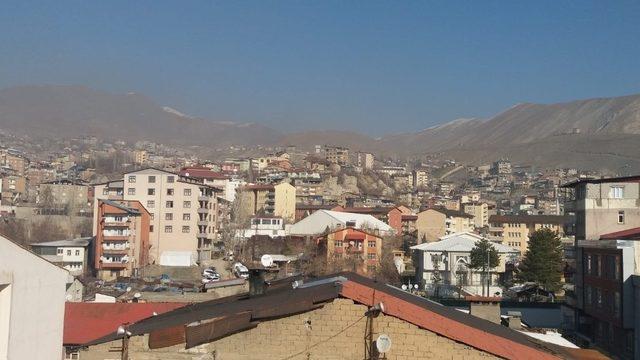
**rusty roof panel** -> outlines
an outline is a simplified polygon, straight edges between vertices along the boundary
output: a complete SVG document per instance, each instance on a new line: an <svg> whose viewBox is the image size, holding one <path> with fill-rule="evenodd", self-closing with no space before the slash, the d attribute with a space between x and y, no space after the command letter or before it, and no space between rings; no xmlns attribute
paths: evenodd
<svg viewBox="0 0 640 360"><path fill-rule="evenodd" d="M185 343L185 326L181 325L177 326L159 329L153 331L149 333L149 339L148 344L150 349L155 349L167 347L181 344Z"/></svg>
<svg viewBox="0 0 640 360"><path fill-rule="evenodd" d="M223 317L219 317L190 324L186 326L186 349L191 348L198 345L210 342L235 333L241 331L257 326L258 322L251 322L251 312L248 311Z"/></svg>

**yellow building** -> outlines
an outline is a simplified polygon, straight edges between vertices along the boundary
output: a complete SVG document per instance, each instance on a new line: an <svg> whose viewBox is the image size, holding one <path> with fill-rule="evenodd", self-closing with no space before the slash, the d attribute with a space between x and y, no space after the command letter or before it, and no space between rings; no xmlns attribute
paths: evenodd
<svg viewBox="0 0 640 360"><path fill-rule="evenodd" d="M417 218L415 222L415 227L417 231L417 238L418 243L436 241L443 236L455 233L472 231L473 227L473 216L463 212L441 208L431 208L423 211L417 214Z"/></svg>
<svg viewBox="0 0 640 360"><path fill-rule="evenodd" d="M489 218L490 229L489 230L492 240L499 240L505 245L518 249L523 255L528 247L529 236L535 231L545 228L550 229L559 234L562 238L564 235L564 225L568 222L568 218L564 216L548 215L494 215Z"/></svg>
<svg viewBox="0 0 640 360"><path fill-rule="evenodd" d="M247 185L238 189L238 193L240 205L239 207L240 217L243 218L259 214L264 215L269 215L281 217L291 224L295 218L296 192L296 188L288 183L284 182L276 185L268 184Z"/></svg>

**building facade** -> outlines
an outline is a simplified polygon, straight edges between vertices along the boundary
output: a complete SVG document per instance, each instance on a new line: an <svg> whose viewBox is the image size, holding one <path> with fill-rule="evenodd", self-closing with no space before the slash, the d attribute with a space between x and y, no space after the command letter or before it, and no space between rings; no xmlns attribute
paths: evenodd
<svg viewBox="0 0 640 360"><path fill-rule="evenodd" d="M417 231L417 242L427 242L438 241L441 237L455 233L464 232L468 232L473 230L473 217L467 213L441 208L431 208L423 211L417 214L417 218L415 221L415 228Z"/></svg>
<svg viewBox="0 0 640 360"><path fill-rule="evenodd" d="M34 253L59 266L67 270L72 275L76 276L83 275L87 275L91 273L91 266L93 263L91 258L92 254L92 237L45 242L31 244L31 248Z"/></svg>
<svg viewBox="0 0 640 360"><path fill-rule="evenodd" d="M565 236L564 228L569 223L570 219L566 216L546 215L491 215L489 219L490 228L489 229L490 238L495 241L499 241L508 246L516 248L524 254L528 247L529 236L535 231L542 229L549 229L556 233L561 237Z"/></svg>
<svg viewBox="0 0 640 360"><path fill-rule="evenodd" d="M240 205L239 210L242 214L241 217L248 217L258 215L276 216L281 217L288 222L293 222L295 218L296 198L296 188L288 183L284 182L276 185L249 185L238 188L240 199Z"/></svg>

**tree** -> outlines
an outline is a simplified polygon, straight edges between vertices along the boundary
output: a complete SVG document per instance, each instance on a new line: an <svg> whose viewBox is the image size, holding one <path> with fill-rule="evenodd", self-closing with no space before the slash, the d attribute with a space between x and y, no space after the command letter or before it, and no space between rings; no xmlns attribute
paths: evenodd
<svg viewBox="0 0 640 360"><path fill-rule="evenodd" d="M499 254L491 242L485 238L480 239L482 240L477 241L470 254L470 261L469 268L482 271L482 285L483 293L484 295L485 284L487 281L486 275L490 273L491 270L499 265ZM490 295L488 287L487 288L487 295Z"/></svg>
<svg viewBox="0 0 640 360"><path fill-rule="evenodd" d="M532 233L529 238L528 249L525 254L524 258L520 264L517 275L518 280L525 282L534 282L546 290L551 291L558 291L561 287L561 281L563 264L562 253L562 243L557 233L549 229L541 229Z"/></svg>

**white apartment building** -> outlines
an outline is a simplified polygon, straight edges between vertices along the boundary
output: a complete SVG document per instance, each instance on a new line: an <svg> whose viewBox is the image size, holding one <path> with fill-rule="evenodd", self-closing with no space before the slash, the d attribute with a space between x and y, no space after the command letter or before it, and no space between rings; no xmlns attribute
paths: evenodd
<svg viewBox="0 0 640 360"><path fill-rule="evenodd" d="M45 242L31 244L32 251L49 261L64 268L72 275L76 276L81 275L88 269L89 255L89 246L91 242L91 237L75 239Z"/></svg>
<svg viewBox="0 0 640 360"><path fill-rule="evenodd" d="M173 256L191 257L192 263L206 261L212 259L213 244L217 237L219 231L216 227L218 210L216 192L221 192L217 188L207 185L201 180L154 168L148 168L142 170L126 173L121 181L97 185L95 189L96 205L99 199L117 199L120 195L122 200L137 200L147 209L151 216L149 240L150 244L149 258L151 263L160 263L164 252ZM97 231L97 219L94 217L94 231ZM116 188L121 184L121 189Z"/></svg>

